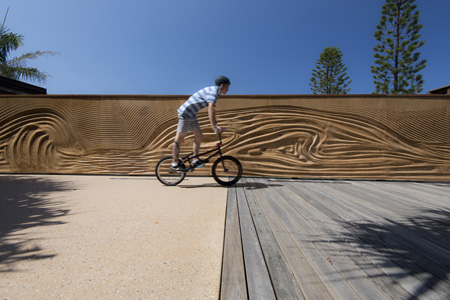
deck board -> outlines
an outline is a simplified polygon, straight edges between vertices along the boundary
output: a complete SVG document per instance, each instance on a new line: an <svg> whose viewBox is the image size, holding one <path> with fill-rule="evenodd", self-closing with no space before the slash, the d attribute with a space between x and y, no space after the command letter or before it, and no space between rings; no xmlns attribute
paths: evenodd
<svg viewBox="0 0 450 300"><path fill-rule="evenodd" d="M236 186L229 189L227 211L223 269L220 299L413 299L450 299L450 184L443 183L403 182L301 180L258 178L243 178Z"/></svg>
<svg viewBox="0 0 450 300"><path fill-rule="evenodd" d="M239 223L239 219L237 201L236 187L230 187L229 190L227 200L227 209L225 229L224 243L226 246L224 247L223 258L221 286L221 291L220 293L221 299L247 299L247 289L243 255L242 251L241 234L241 228Z"/></svg>
<svg viewBox="0 0 450 300"><path fill-rule="evenodd" d="M296 284L294 277L284 256L281 247L276 238L274 230L270 227L270 219L273 214L272 210L263 210L262 202L263 196L260 192L260 187L257 183L253 183L251 192L252 191L256 197L248 197L247 199L261 247L263 251L266 263L274 290L275 294L278 299L304 299L300 290Z"/></svg>
<svg viewBox="0 0 450 300"><path fill-rule="evenodd" d="M238 198L239 216L241 227L241 233L243 248L243 252L245 260L245 267L247 276L248 294L248 299L269 299L276 299L274 291L271 282L268 270L266 265L261 247L253 221L247 201L247 197L245 193L243 189L238 189ZM248 197L255 197L251 192Z"/></svg>

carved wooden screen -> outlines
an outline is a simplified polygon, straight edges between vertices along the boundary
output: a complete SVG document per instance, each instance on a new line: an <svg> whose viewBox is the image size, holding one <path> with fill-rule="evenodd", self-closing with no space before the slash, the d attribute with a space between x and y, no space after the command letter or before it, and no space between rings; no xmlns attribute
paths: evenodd
<svg viewBox="0 0 450 300"><path fill-rule="evenodd" d="M228 131L224 135L225 153L235 156L243 163L244 175L309 178L385 179L450 181L450 97L442 95L392 96L358 95L332 96L224 96L218 99L217 118L220 126L226 127ZM176 109L186 100L188 96L0 96L0 173L116 174L139 175L152 175L156 164L159 159L170 154L177 123ZM211 131L206 110L198 115L204 134L203 150L212 147L216 144L216 135ZM182 153L190 152L193 137L189 134L182 148ZM209 175L208 165L193 174Z"/></svg>

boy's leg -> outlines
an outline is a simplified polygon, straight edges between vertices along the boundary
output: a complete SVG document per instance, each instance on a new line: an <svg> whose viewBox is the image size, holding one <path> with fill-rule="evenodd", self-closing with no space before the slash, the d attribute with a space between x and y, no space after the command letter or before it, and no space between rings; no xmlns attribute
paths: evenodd
<svg viewBox="0 0 450 300"><path fill-rule="evenodd" d="M194 156L200 155L199 154L199 152L202 140L202 134L201 130L193 130L194 137L194 141L193 146ZM203 167L204 165L204 164L200 159L199 157L198 157L193 160L193 166L196 168Z"/></svg>
<svg viewBox="0 0 450 300"><path fill-rule="evenodd" d="M195 130L193 130L194 137L193 148L194 156L197 156L199 153L200 148L202 140L202 131L197 129Z"/></svg>
<svg viewBox="0 0 450 300"><path fill-rule="evenodd" d="M180 147L184 140L187 134L188 133L181 132L177 132L176 135L174 142L172 146L172 155L173 159L172 163L175 165L176 164L178 164L179 153L180 151Z"/></svg>

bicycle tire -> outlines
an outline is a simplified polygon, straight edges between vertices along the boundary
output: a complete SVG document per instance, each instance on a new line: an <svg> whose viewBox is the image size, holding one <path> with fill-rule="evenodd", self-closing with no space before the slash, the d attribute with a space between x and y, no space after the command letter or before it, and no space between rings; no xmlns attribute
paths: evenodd
<svg viewBox="0 0 450 300"><path fill-rule="evenodd" d="M233 185L237 183L241 177L243 172L241 164L238 159L231 156L223 156L222 158L218 158L213 164L211 172L214 179L221 185L225 186L229 186ZM226 170L223 169L225 165Z"/></svg>
<svg viewBox="0 0 450 300"><path fill-rule="evenodd" d="M172 156L168 156L161 159L157 164L155 169L155 173L158 180L162 183L167 186L174 186L180 183L184 180L186 174L187 173L178 171L174 172L171 172L170 169L172 162ZM178 164L182 164L182 160L178 160Z"/></svg>

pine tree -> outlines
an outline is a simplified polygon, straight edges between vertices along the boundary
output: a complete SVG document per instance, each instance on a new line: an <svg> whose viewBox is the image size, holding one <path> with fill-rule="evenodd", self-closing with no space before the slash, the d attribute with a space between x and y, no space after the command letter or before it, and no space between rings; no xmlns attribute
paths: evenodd
<svg viewBox="0 0 450 300"><path fill-rule="evenodd" d="M418 40L421 36L419 32L423 25L419 24L419 12L416 5L414 4L415 0L386 0L386 2L382 7L382 14L380 22L375 31L374 36L380 43L374 48L375 66L371 66L371 69L376 87L375 93L390 94L415 94L421 92L424 81L422 75L418 73L426 67L426 59L419 60L420 56L420 52L416 51L426 42Z"/></svg>
<svg viewBox="0 0 450 300"><path fill-rule="evenodd" d="M347 68L342 62L342 52L336 47L326 47L320 56L316 64L316 69L313 69L310 86L313 93L316 94L346 94L351 90L347 88L351 81L348 81L349 77L346 72Z"/></svg>

